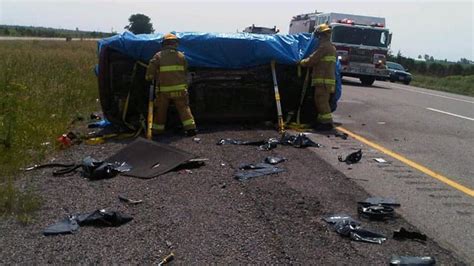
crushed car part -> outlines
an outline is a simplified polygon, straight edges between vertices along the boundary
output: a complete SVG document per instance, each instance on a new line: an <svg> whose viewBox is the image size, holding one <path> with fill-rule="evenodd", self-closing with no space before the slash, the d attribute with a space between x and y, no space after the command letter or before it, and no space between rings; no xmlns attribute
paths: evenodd
<svg viewBox="0 0 474 266"><path fill-rule="evenodd" d="M122 174L124 175L134 177L147 179L155 177L170 171L182 164L187 162L196 157L189 153L168 145L149 140L142 138L137 138L136 140L129 144L114 155L105 160L108 162L123 161L132 165L134 167L129 171Z"/></svg>
<svg viewBox="0 0 474 266"><path fill-rule="evenodd" d="M350 154L349 154L343 161L342 156L338 156L338 160L341 162L345 162L347 164L353 164L357 163L361 160L362 156L362 152L360 148L359 150Z"/></svg>

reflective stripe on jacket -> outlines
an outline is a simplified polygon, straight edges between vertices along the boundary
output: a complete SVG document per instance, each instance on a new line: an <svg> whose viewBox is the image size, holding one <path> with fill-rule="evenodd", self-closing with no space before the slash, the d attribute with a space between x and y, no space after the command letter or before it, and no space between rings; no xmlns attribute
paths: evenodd
<svg viewBox="0 0 474 266"><path fill-rule="evenodd" d="M173 47L164 47L162 51L158 52L150 61L147 71L147 75L153 75L158 82L158 92L169 92L186 90L187 86L187 80L186 76L187 68L187 62L185 58L184 54L178 51Z"/></svg>
<svg viewBox="0 0 474 266"><path fill-rule="evenodd" d="M321 37L319 47L307 58L301 61L301 65L313 68L312 73L312 86L324 84L325 85L330 85L335 86L335 75L336 53L336 48L332 44L328 37Z"/></svg>

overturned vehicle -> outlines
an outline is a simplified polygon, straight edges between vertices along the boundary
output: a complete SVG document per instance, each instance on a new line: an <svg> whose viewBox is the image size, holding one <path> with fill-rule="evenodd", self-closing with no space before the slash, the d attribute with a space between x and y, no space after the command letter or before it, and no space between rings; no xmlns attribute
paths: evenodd
<svg viewBox="0 0 474 266"><path fill-rule="evenodd" d="M296 119L295 112L300 109L300 123L310 123L315 117L313 93L310 87L303 91L303 85L308 82L307 70L297 67L297 62L308 56L318 44L318 40L311 34L279 35L263 35L246 33L222 34L177 32L180 42L178 49L184 53L188 62L188 88L191 108L198 125L208 123L277 121L277 113L271 62L276 62L276 74L284 119L288 122ZM100 100L104 116L114 124L134 129L144 126L147 115L148 88L150 83L145 80L146 65L155 53L161 49L162 34L146 34L136 35L125 31L125 33L98 41L99 63L96 73L98 75ZM167 127L180 125L176 110L172 106L168 111ZM341 92L340 75L338 75L335 95L331 101L332 109L336 109L336 104ZM303 98L301 92L305 91Z"/></svg>

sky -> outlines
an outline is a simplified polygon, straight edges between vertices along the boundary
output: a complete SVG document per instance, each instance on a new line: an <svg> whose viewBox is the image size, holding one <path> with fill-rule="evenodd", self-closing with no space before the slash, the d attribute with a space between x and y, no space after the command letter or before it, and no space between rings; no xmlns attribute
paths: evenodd
<svg viewBox="0 0 474 266"><path fill-rule="evenodd" d="M474 28L473 24L474 0L451 1L431 0L395 0L362 1L352 0L314 1L271 1L267 0L243 1L188 1L177 0L173 1L94 0L0 0L0 24L62 28L109 32L123 32L131 14L141 13L150 17L156 32L183 31L218 32L232 32L241 31L246 27L252 25L272 27L277 26L283 33L287 33L292 16L303 13L309 13L314 11L333 12L385 17L387 26L393 34L391 49L395 55L399 50L404 55L414 58L420 55L427 54L437 59L445 59L456 61L463 57L474 61Z"/></svg>

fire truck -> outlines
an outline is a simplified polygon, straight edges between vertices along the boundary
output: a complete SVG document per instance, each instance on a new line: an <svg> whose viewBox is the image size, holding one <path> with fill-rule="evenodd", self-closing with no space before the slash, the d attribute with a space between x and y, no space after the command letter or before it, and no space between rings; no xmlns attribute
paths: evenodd
<svg viewBox="0 0 474 266"><path fill-rule="evenodd" d="M313 32L315 27L320 24L325 23L329 24L332 28L331 42L335 45L337 51L337 55L342 65L341 72L343 76L347 76L359 78L362 84L368 86L372 85L376 79L385 80L389 78L389 72L386 66L386 59L392 35L385 26L385 18L338 13L327 13L317 12L294 16L291 21L288 33L293 34L303 32Z"/></svg>

